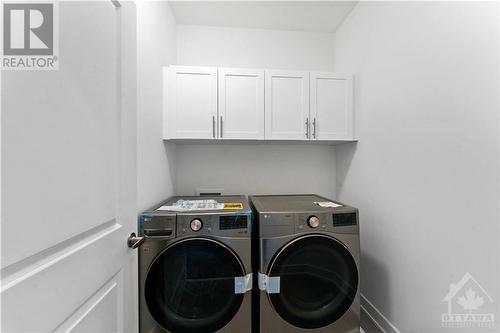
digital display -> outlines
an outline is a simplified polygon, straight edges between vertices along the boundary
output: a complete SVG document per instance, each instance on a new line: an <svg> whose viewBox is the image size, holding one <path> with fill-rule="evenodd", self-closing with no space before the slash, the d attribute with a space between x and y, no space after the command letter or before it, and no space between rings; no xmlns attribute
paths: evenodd
<svg viewBox="0 0 500 333"><path fill-rule="evenodd" d="M219 230L244 229L248 228L248 216L246 215L231 215L229 216L220 216L219 223Z"/></svg>
<svg viewBox="0 0 500 333"><path fill-rule="evenodd" d="M333 226L335 227L348 226L352 226L357 224L357 222L356 213L340 213L338 214L333 214Z"/></svg>

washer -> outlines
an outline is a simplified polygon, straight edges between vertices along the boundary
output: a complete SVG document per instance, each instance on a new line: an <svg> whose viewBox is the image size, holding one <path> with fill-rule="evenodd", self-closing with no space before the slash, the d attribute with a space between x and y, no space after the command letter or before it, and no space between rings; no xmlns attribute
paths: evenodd
<svg viewBox="0 0 500 333"><path fill-rule="evenodd" d="M251 292L252 285L251 262L251 235L252 213L245 196L224 196L204 197L173 197L151 210L140 214L138 230L144 241L139 249L139 310L140 332L169 332L173 333L208 332L249 332L251 325ZM181 199L190 200L213 199L226 204L224 209L218 210L173 212L157 209L161 206L169 206Z"/></svg>
<svg viewBox="0 0 500 333"><path fill-rule="evenodd" d="M255 323L262 333L295 332L336 333L360 332L359 261L359 233L357 209L320 196L308 195L251 196L249 200L254 212L256 236L254 246L258 260L254 265L259 271L257 282L258 288L254 285L254 302L260 303L260 316L256 316ZM331 207L322 207L314 202L330 202Z"/></svg>

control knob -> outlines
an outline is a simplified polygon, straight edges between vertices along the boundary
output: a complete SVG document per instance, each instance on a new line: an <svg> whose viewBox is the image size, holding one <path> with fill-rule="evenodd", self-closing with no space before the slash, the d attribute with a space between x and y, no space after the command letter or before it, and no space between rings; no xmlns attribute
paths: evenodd
<svg viewBox="0 0 500 333"><path fill-rule="evenodd" d="M320 219L318 217L314 216L309 216L307 220L308 225L312 228L317 228L320 224Z"/></svg>
<svg viewBox="0 0 500 333"><path fill-rule="evenodd" d="M196 218L191 221L190 226L191 230L196 231L194 232L198 231L202 228L203 224L201 220Z"/></svg>

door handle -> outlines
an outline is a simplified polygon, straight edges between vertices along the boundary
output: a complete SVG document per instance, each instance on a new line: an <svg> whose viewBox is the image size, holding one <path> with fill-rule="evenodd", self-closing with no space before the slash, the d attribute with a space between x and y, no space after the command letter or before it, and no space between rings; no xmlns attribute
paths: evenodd
<svg viewBox="0 0 500 333"><path fill-rule="evenodd" d="M223 138L223 118L224 117L220 116L220 138Z"/></svg>
<svg viewBox="0 0 500 333"><path fill-rule="evenodd" d="M216 137L215 128L216 127L215 122L215 116L212 116L212 122L213 138L215 138Z"/></svg>
<svg viewBox="0 0 500 333"><path fill-rule="evenodd" d="M312 135L315 140L316 138L316 118L313 118L313 133Z"/></svg>
<svg viewBox="0 0 500 333"><path fill-rule="evenodd" d="M128 238L127 241L127 246L130 248L135 249L139 247L145 240L145 238L143 237L137 237L135 233L131 233Z"/></svg>
<svg viewBox="0 0 500 333"><path fill-rule="evenodd" d="M309 118L306 118L306 123L305 121L306 129L306 134L305 132L306 138L309 138Z"/></svg>

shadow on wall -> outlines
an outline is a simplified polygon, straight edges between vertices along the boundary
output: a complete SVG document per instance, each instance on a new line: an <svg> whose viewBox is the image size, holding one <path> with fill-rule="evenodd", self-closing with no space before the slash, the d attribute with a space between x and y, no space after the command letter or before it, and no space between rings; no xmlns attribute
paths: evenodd
<svg viewBox="0 0 500 333"><path fill-rule="evenodd" d="M167 172L169 173L170 185L173 191L172 195L176 195L176 191L177 183L175 175L176 173L176 167L175 163L176 157L176 145L173 143L163 140L164 145L165 153L167 161Z"/></svg>
<svg viewBox="0 0 500 333"><path fill-rule="evenodd" d="M381 322L383 319L379 318L377 305L371 303L373 299L386 299L384 313L392 313L391 302L388 301L391 299L390 290L390 279L388 270L385 264L369 254L363 251L363 244L361 241L360 278L361 304L364 310L372 317L383 325ZM376 279L377 288L373 288L373 279ZM363 233L362 222L360 228L360 232ZM362 215L360 213L360 220L362 219Z"/></svg>
<svg viewBox="0 0 500 333"><path fill-rule="evenodd" d="M355 153L357 149L357 142L351 143L343 144L336 146L336 175L337 195L341 195L343 185L346 178L352 162Z"/></svg>
<svg viewBox="0 0 500 333"><path fill-rule="evenodd" d="M382 299L386 300L384 309L384 313L392 313L390 301L390 289L389 272L387 266L381 261L370 255L370 253L364 251L364 244L370 241L370 234L363 231L372 228L364 228L366 224L374 221L376 219L365 217L363 207L359 207L359 203L349 201L348 203L358 207L360 210L361 260L360 264L361 288L362 299L361 300L363 308L372 316L379 320L376 311L380 310L375 308L378 305L370 303L375 299ZM337 189L337 195L342 196L344 184L351 170L351 166L354 156L359 148L357 143L337 145L336 151ZM376 288L372 287L376 284Z"/></svg>

